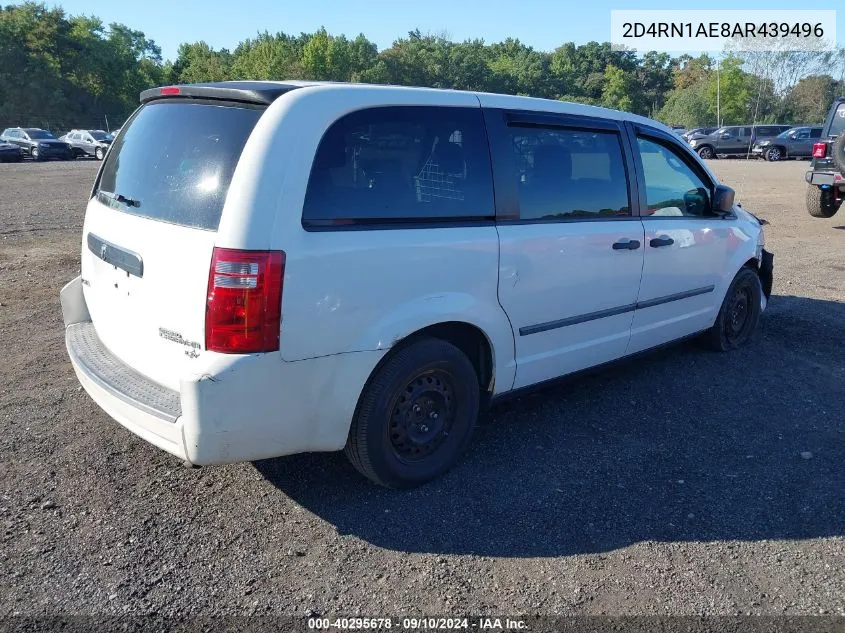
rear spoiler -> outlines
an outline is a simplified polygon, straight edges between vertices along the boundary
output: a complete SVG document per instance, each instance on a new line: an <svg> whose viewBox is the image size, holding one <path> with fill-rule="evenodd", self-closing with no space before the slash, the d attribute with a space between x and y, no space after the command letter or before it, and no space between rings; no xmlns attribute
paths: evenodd
<svg viewBox="0 0 845 633"><path fill-rule="evenodd" d="M279 82L239 81L187 84L152 88L140 92L140 100L142 104L161 99L205 99L268 105L287 92L299 87Z"/></svg>

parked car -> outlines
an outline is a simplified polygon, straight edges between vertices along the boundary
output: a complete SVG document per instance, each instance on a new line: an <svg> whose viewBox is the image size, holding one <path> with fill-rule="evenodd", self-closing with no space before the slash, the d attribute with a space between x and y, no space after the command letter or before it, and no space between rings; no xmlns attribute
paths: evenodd
<svg viewBox="0 0 845 633"><path fill-rule="evenodd" d="M717 128L713 127L698 127L687 131L682 135L684 139L688 141L694 138L700 138L706 136L715 132Z"/></svg>
<svg viewBox="0 0 845 633"><path fill-rule="evenodd" d="M61 290L67 350L80 383L100 406L126 428L193 465L261 459L306 451L345 451L357 470L379 484L401 488L422 484L447 470L466 449L480 413L488 403L546 382L697 334L723 352L749 343L772 288L772 262L760 223L667 126L637 115L572 103L461 91L292 81L209 83L148 90L105 158L87 206L82 236L81 275Z"/></svg>
<svg viewBox="0 0 845 633"><path fill-rule="evenodd" d="M70 145L56 138L51 132L38 128L6 128L0 136L0 140L14 144L22 148L24 152L34 160L45 160L51 158L57 158L65 160L75 158Z"/></svg>
<svg viewBox="0 0 845 633"><path fill-rule="evenodd" d="M829 218L836 214L845 198L845 95L835 100L826 119L820 141L813 145L811 168L804 177L808 185L806 201L808 211L813 217Z"/></svg>
<svg viewBox="0 0 845 633"><path fill-rule="evenodd" d="M71 145L77 157L84 156L93 156L98 160L102 160L113 139L112 135L102 130L83 130L73 129L60 139Z"/></svg>
<svg viewBox="0 0 845 633"><path fill-rule="evenodd" d="M768 138L775 137L791 127L787 125L760 125L752 126L730 126L722 127L707 136L692 136L689 141L690 146L698 153L701 158L710 159L715 158L719 155L748 155L754 144Z"/></svg>
<svg viewBox="0 0 845 633"><path fill-rule="evenodd" d="M0 162L20 162L23 158L24 154L22 149L18 145L0 140Z"/></svg>
<svg viewBox="0 0 845 633"><path fill-rule="evenodd" d="M811 158L813 145L821 138L822 126L800 126L789 129L772 139L759 140L752 149L752 155L763 158L768 161L777 161L789 158Z"/></svg>

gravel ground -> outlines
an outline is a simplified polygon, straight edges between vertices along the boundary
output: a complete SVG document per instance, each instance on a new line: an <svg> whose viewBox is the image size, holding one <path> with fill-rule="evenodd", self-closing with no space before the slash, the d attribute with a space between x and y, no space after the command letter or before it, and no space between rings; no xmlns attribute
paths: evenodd
<svg viewBox="0 0 845 633"><path fill-rule="evenodd" d="M711 165L737 192L742 205L768 220L768 248L775 252L775 294L754 345L729 355L707 353L691 343L500 406L485 421L464 461L444 478L412 492L393 492L370 486L338 454L304 455L255 463L192 470L113 423L80 389L66 358L58 298L59 287L77 274L84 204L97 167L95 162L0 165L0 510L0 614L271 614L376 615L474 613L525 614L845 614L845 217L813 219L804 211L804 162L769 163L719 160Z"/></svg>

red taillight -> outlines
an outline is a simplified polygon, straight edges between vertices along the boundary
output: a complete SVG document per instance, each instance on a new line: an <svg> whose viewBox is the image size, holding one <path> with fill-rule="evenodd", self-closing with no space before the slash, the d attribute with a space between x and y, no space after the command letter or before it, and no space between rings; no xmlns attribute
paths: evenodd
<svg viewBox="0 0 845 633"><path fill-rule="evenodd" d="M815 143L813 146L812 156L815 158L823 158L826 156L827 144L823 142L819 143Z"/></svg>
<svg viewBox="0 0 845 633"><path fill-rule="evenodd" d="M206 350L224 353L250 353L275 351L279 349L281 314L281 302L285 263L285 253L281 251L254 251L214 248L209 275L205 327Z"/></svg>
<svg viewBox="0 0 845 633"><path fill-rule="evenodd" d="M161 95L179 95L181 92L180 88L176 86L171 86L167 87L163 87L159 90Z"/></svg>

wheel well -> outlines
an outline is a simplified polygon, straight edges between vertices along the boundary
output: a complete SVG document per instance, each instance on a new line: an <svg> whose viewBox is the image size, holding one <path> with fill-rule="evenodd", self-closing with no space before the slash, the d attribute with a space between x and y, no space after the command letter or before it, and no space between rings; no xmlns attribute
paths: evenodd
<svg viewBox="0 0 845 633"><path fill-rule="evenodd" d="M743 268L744 267L750 268L756 272L759 270L759 261L755 258L751 258L743 264Z"/></svg>
<svg viewBox="0 0 845 633"><path fill-rule="evenodd" d="M399 349L408 345L421 338L430 337L440 339L450 343L462 351L472 363L476 371L482 391L492 391L493 366L492 347L486 335L476 326L463 322L452 321L435 324L417 331L402 339L393 348Z"/></svg>

